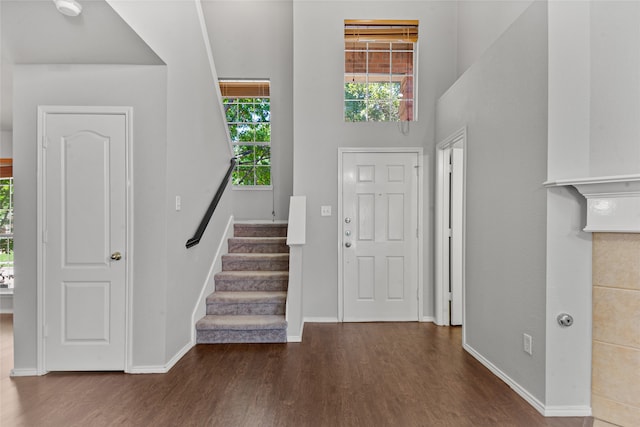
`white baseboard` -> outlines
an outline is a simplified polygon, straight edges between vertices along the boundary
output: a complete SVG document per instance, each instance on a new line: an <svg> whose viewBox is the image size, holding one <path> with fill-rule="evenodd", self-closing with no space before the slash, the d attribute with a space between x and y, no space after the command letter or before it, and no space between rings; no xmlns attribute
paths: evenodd
<svg viewBox="0 0 640 427"><path fill-rule="evenodd" d="M136 366L125 372L132 374L167 373L194 345L195 343L189 342L178 352L171 358L171 360L164 365L158 365ZM40 376L45 374L48 372L40 372L36 369L27 369L13 368L10 373L11 377L36 376Z"/></svg>
<svg viewBox="0 0 640 427"><path fill-rule="evenodd" d="M463 348L471 355L504 382L541 414L545 416L545 405L535 397L492 363L466 343L463 343Z"/></svg>
<svg viewBox="0 0 640 427"><path fill-rule="evenodd" d="M544 414L547 417L587 417L592 416L592 408L587 406L546 406Z"/></svg>
<svg viewBox="0 0 640 427"><path fill-rule="evenodd" d="M337 317L304 317L304 322L313 323L340 323L340 322ZM426 316L419 320L421 322L431 322L431 323L435 322L435 318L431 316Z"/></svg>
<svg viewBox="0 0 640 427"><path fill-rule="evenodd" d="M546 406L525 389L485 358L469 345L465 343L462 347L476 359L504 382L541 414L546 417L587 417L592 415L592 411L591 407L582 405L578 406Z"/></svg>
<svg viewBox="0 0 640 427"><path fill-rule="evenodd" d="M340 323L340 322L337 317L304 317L304 322L307 323Z"/></svg>
<svg viewBox="0 0 640 427"><path fill-rule="evenodd" d="M190 341L181 349L164 365L158 365L136 366L127 371L127 373L132 374L138 374L167 373L190 349L194 347L195 343Z"/></svg>
<svg viewBox="0 0 640 427"><path fill-rule="evenodd" d="M300 334L298 335L288 335L287 338L287 342L295 342L297 343L302 342L302 338L304 329L304 326L305 322L303 321L300 327Z"/></svg>
<svg viewBox="0 0 640 427"><path fill-rule="evenodd" d="M159 366L150 365L146 366L138 366L130 369L125 373L132 374L159 374L157 373L164 374L169 371L163 366Z"/></svg>
<svg viewBox="0 0 640 427"><path fill-rule="evenodd" d="M43 375L47 372L40 373L37 369L22 369L18 368L18 369L15 368L11 370L10 375L12 377L34 376L38 376Z"/></svg>

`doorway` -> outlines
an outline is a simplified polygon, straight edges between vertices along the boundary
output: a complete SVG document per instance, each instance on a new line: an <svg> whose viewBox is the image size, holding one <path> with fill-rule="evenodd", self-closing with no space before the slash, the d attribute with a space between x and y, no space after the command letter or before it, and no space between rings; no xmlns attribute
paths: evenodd
<svg viewBox="0 0 640 427"><path fill-rule="evenodd" d="M416 321L422 318L422 273L421 250L422 244L421 221L421 177L422 153L420 148L400 149L344 149L339 150L338 232L339 278L339 313L341 321L354 322L377 321Z"/></svg>
<svg viewBox="0 0 640 427"><path fill-rule="evenodd" d="M127 360L131 262L131 196L129 163L131 144L131 107L62 107L48 106L38 108L38 229L38 284L39 344L38 367L40 373L51 371L127 370Z"/></svg>
<svg viewBox="0 0 640 427"><path fill-rule="evenodd" d="M436 152L436 228L435 232L436 242L435 256L436 260L435 269L436 276L435 299L435 323L439 325L464 325L464 210L465 186L464 181L466 138L466 127L453 134L437 145Z"/></svg>

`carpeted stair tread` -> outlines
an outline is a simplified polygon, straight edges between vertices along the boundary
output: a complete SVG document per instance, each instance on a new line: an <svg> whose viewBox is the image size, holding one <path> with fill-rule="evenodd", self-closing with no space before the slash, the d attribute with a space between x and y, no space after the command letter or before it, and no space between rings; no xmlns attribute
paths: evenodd
<svg viewBox="0 0 640 427"><path fill-rule="evenodd" d="M216 286L216 291L286 291L288 287L288 281L289 275L288 271L223 271L215 274L214 278Z"/></svg>
<svg viewBox="0 0 640 427"><path fill-rule="evenodd" d="M286 243L287 236L279 237L263 237L256 236L252 237L232 237L228 240L233 241L261 244L268 243Z"/></svg>
<svg viewBox="0 0 640 427"><path fill-rule="evenodd" d="M228 247L229 253L289 253L289 247L286 243L286 237L233 237L228 240Z"/></svg>
<svg viewBox="0 0 640 427"><path fill-rule="evenodd" d="M283 303L286 301L287 293L286 291L217 291L208 296L206 300L207 304L216 303Z"/></svg>
<svg viewBox="0 0 640 427"><path fill-rule="evenodd" d="M285 223L259 223L255 224L234 224L234 237L250 237L254 236L273 237L281 237L286 236L288 225Z"/></svg>
<svg viewBox="0 0 640 427"><path fill-rule="evenodd" d="M274 261L277 260L289 260L289 253L232 253L223 255L222 254L222 258L233 259L259 260L261 259Z"/></svg>
<svg viewBox="0 0 640 427"><path fill-rule="evenodd" d="M288 271L289 267L289 253L234 253L222 256L222 271Z"/></svg>
<svg viewBox="0 0 640 427"><path fill-rule="evenodd" d="M289 271L223 271L215 274L215 279L247 279L274 280L284 280L288 279L289 275Z"/></svg>
<svg viewBox="0 0 640 427"><path fill-rule="evenodd" d="M284 315L208 315L196 322L196 330L268 330L277 329L286 330L287 324Z"/></svg>

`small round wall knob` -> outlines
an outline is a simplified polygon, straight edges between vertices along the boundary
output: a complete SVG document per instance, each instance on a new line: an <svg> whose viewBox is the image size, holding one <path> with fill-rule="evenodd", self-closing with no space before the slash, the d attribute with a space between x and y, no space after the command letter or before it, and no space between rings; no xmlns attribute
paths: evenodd
<svg viewBox="0 0 640 427"><path fill-rule="evenodd" d="M351 242L346 242L345 245L345 247L350 248L351 246Z"/></svg>
<svg viewBox="0 0 640 427"><path fill-rule="evenodd" d="M558 324L563 327L568 327L572 325L574 321L573 317L570 315L566 313L562 313L557 316L557 318Z"/></svg>

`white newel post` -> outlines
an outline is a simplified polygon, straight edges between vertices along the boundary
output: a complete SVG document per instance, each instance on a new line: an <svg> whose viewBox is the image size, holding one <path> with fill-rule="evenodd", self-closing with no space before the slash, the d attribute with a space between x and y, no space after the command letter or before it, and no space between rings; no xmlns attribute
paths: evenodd
<svg viewBox="0 0 640 427"><path fill-rule="evenodd" d="M303 280L302 273L303 251L304 245L306 241L306 196L292 196L290 200L289 219L287 237L287 244L290 248L289 273L289 280L286 305L287 335L288 342L301 342L304 324L303 319L302 305L303 301Z"/></svg>

